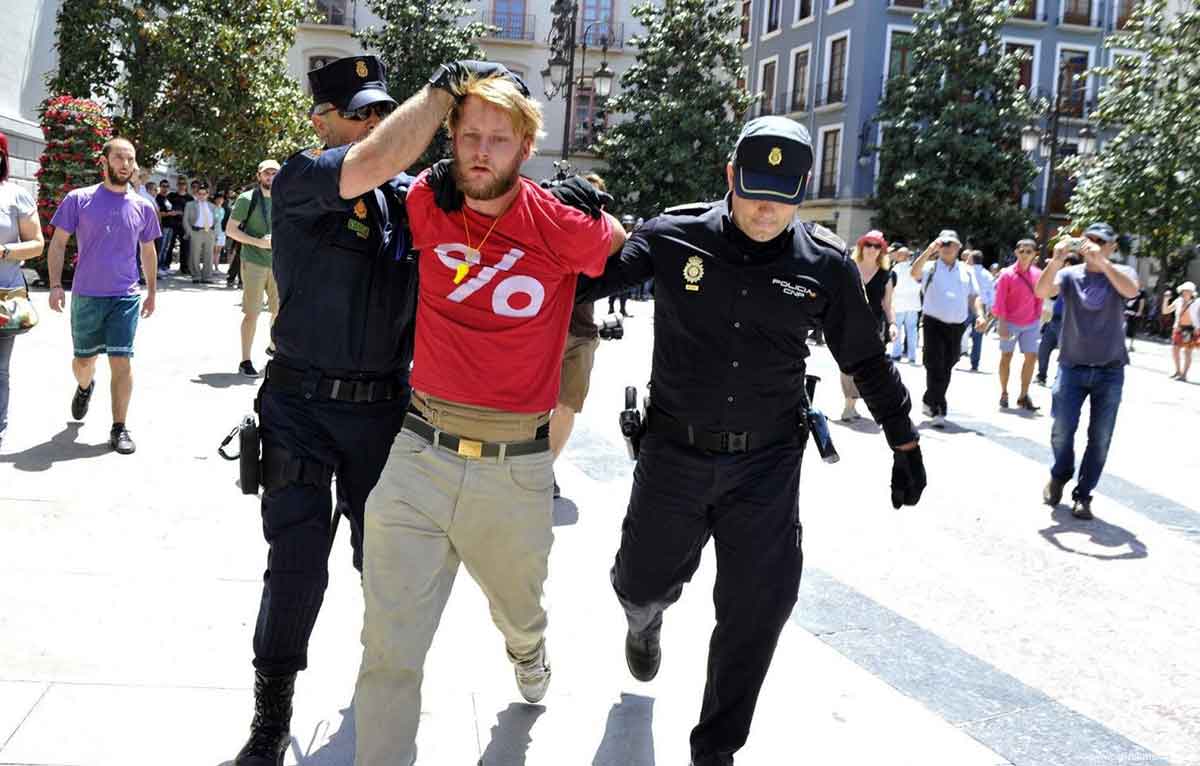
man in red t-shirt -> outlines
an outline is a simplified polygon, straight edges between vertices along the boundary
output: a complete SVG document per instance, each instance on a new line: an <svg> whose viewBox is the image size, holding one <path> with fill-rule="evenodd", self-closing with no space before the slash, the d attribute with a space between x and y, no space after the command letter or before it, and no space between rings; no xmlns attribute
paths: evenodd
<svg viewBox="0 0 1200 766"><path fill-rule="evenodd" d="M552 537L552 457L547 436L549 416L558 396L559 372L578 274L599 275L625 239L618 221L596 209L594 216L566 205L518 173L541 130L541 108L508 79L491 78L471 81L447 121L454 145L453 181L466 203L450 213L438 207L428 171L411 187L406 202L420 273L410 411L380 481L367 502L364 541L364 653L355 696L357 766L408 766L414 761L423 664L461 560L487 597L525 700L537 703L544 695L551 676L543 638L547 619L540 602Z"/></svg>

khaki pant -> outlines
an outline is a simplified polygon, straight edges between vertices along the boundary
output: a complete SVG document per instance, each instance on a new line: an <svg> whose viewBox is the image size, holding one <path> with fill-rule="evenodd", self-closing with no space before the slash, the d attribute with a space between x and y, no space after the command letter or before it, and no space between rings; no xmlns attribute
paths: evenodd
<svg viewBox="0 0 1200 766"><path fill-rule="evenodd" d="M189 267L193 279L210 280L212 273L212 258L215 242L215 232L211 229L203 231L193 229L190 236Z"/></svg>
<svg viewBox="0 0 1200 766"><path fill-rule="evenodd" d="M382 477L366 503L363 576L365 612L362 640L364 651L355 694L356 766L410 766L415 760L424 662L461 561L487 597L493 621L503 634L510 661L532 658L540 649L547 620L541 601L552 539L552 456L550 451L503 460L462 458L405 430L398 435Z"/></svg>
<svg viewBox="0 0 1200 766"><path fill-rule="evenodd" d="M261 310L264 294L267 300L268 310L274 318L277 314L279 301L277 285L271 267L258 265L242 259L241 264L241 275L243 283L243 297L242 306L244 314L259 314Z"/></svg>

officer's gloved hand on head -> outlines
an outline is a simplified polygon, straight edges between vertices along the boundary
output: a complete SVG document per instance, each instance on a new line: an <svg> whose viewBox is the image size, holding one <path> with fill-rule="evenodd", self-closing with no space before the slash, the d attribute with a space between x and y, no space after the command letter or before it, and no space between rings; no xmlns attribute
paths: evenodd
<svg viewBox="0 0 1200 766"><path fill-rule="evenodd" d="M442 89L450 93L458 99L462 97L462 87L469 78L505 77L515 83L524 96L529 97L531 93L522 78L509 70L503 64L471 60L460 60L440 65L430 76L429 84L433 87Z"/></svg>
<svg viewBox="0 0 1200 766"><path fill-rule="evenodd" d="M462 193L457 187L453 173L453 159L443 159L431 166L427 181L433 193L435 203L440 210L448 213L460 210L464 203L464 197Z"/></svg>
<svg viewBox="0 0 1200 766"><path fill-rule="evenodd" d="M927 482L920 446L907 450L894 450L891 486L891 496L893 508L898 509L903 505L917 505Z"/></svg>
<svg viewBox="0 0 1200 766"><path fill-rule="evenodd" d="M605 192L601 192L581 176L575 175L550 185L549 190L559 201L589 214L594 219L598 219L606 206L613 204L613 197Z"/></svg>

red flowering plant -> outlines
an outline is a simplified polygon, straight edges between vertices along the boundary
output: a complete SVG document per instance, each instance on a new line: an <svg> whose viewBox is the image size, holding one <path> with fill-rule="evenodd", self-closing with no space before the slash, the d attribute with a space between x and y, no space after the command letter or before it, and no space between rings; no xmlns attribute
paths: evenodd
<svg viewBox="0 0 1200 766"><path fill-rule="evenodd" d="M58 206L71 190L96 183L100 180L98 158L103 145L112 135L112 123L96 102L67 95L47 98L39 107L42 129L46 144L40 159L40 168L36 173L39 183L37 207L47 243L53 235L54 229L49 223ZM68 244L63 273L64 284L71 281L77 257L76 244L73 238ZM37 270L43 282L48 282L46 256L30 260L29 265Z"/></svg>

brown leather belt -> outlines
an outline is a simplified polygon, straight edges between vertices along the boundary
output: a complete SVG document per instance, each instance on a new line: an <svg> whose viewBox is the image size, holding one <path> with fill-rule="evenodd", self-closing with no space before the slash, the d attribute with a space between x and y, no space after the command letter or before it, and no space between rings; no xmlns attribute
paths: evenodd
<svg viewBox="0 0 1200 766"><path fill-rule="evenodd" d="M543 436L530 440L515 442L492 442L467 439L438 429L418 415L410 411L406 414L403 427L431 444L468 459L494 458L502 462L505 457L513 457L541 453L549 450L549 438Z"/></svg>

